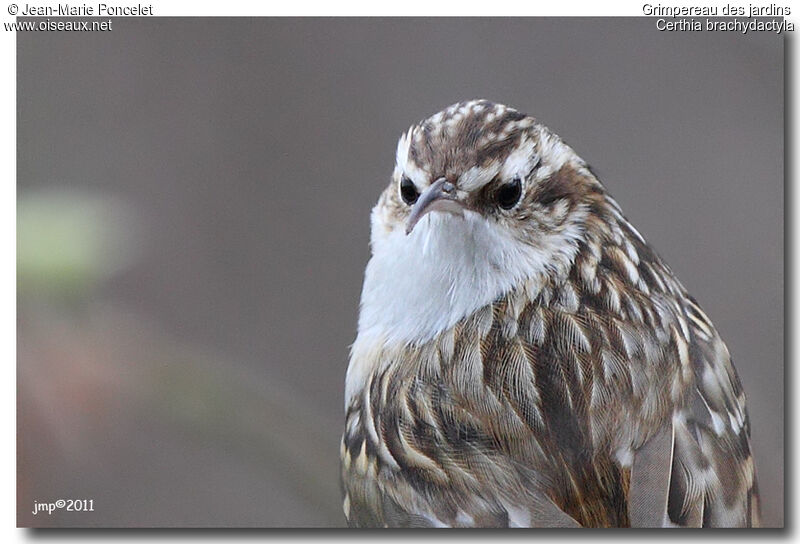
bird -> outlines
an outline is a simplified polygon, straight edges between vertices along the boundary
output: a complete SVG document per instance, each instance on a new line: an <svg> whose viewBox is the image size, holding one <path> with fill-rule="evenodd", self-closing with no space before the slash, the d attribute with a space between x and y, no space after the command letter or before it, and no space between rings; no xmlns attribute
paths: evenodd
<svg viewBox="0 0 800 544"><path fill-rule="evenodd" d="M530 115L484 99L459 102L410 127L399 139L391 179L371 212L370 257L364 273L357 329L345 377L345 420L340 449L344 515L350 527L758 527L759 501L745 396L728 349L708 316L637 230L589 166L557 135Z"/></svg>

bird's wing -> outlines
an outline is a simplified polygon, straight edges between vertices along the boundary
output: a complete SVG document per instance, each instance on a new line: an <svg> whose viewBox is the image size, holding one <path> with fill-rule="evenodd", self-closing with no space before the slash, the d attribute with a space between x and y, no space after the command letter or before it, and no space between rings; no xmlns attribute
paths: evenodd
<svg viewBox="0 0 800 544"><path fill-rule="evenodd" d="M674 447L667 514L670 523L680 526L698 527L719 526L757 526L759 522L758 496L754 464L750 446L750 425L743 391L726 346L703 311L691 300L687 306L688 323L693 339L689 347L695 382L685 406L676 413L674 420Z"/></svg>
<svg viewBox="0 0 800 544"><path fill-rule="evenodd" d="M656 435L635 452L631 474L628 509L631 525L635 527L674 526L693 527L722 526L729 527L758 525L757 490L749 440L749 424L743 392L726 347L711 323L693 300L685 308L691 340L688 347L693 378L684 404L677 407L672 420Z"/></svg>
<svg viewBox="0 0 800 544"><path fill-rule="evenodd" d="M754 465L750 447L750 427L742 389L726 347L711 323L694 301L690 301L686 310L691 337L689 353L694 379L684 405L677 408L672 420L635 453L631 472L628 509L632 527L678 526L683 527L742 527L757 526L759 522L758 499Z"/></svg>

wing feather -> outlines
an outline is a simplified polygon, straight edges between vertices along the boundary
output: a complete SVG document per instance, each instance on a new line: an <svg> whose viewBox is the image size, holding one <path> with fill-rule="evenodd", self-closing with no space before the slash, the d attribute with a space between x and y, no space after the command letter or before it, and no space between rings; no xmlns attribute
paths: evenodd
<svg viewBox="0 0 800 544"><path fill-rule="evenodd" d="M631 527L662 527L667 517L667 511L671 476L673 461L674 441L675 437L672 422L668 422L662 429L636 452L631 470L630 483L628 494L628 508Z"/></svg>

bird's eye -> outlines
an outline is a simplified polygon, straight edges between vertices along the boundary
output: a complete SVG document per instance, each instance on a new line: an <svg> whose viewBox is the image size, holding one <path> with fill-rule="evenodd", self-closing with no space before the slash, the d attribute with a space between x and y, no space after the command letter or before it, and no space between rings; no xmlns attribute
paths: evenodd
<svg viewBox="0 0 800 544"><path fill-rule="evenodd" d="M497 203L501 208L506 210L510 209L516 205L521 197L522 191L521 179L519 177L515 177L511 182L505 184L498 188L495 198Z"/></svg>
<svg viewBox="0 0 800 544"><path fill-rule="evenodd" d="M409 178L404 176L401 180L400 185L400 193L403 200L407 205L412 205L418 200L419 194L413 182Z"/></svg>

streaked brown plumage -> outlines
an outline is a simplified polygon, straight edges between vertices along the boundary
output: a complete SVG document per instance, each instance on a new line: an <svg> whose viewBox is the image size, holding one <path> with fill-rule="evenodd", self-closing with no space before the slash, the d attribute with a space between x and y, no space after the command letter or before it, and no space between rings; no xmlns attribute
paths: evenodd
<svg viewBox="0 0 800 544"><path fill-rule="evenodd" d="M408 284L422 288L427 277L447 288L442 308L453 311L453 321L403 337L393 326L392 305L372 308L394 281L416 272L370 262L362 302L362 314L349 368L345 431L341 449L345 513L350 526L373 527L396 526L749 526L758 524L758 500L744 395L726 347L705 313L638 233L584 162L543 126L517 111L482 100L456 105L414 127L403 138L393 179L373 212L373 260L388 258L384 253L430 243L419 255L433 272L422 272ZM461 233L479 245L485 237L484 228L509 248L483 247L472 256L474 271L464 272L457 255ZM487 285L488 301L463 316L456 311L464 277L471 295ZM396 229L415 230L414 205L426 198L438 204L415 213L430 218L417 239L401 238ZM420 315L409 323L434 322L420 303L409 303L409 310ZM515 194L509 176L522 188L514 207L504 207ZM530 265L521 266L512 256L525 255ZM512 280L493 283L491 273ZM401 184L415 201L406 204Z"/></svg>

